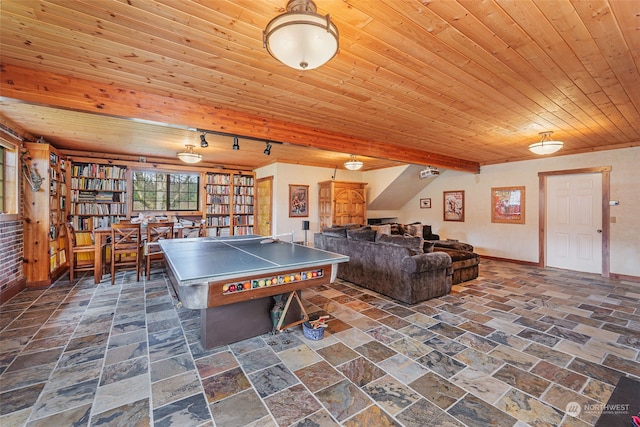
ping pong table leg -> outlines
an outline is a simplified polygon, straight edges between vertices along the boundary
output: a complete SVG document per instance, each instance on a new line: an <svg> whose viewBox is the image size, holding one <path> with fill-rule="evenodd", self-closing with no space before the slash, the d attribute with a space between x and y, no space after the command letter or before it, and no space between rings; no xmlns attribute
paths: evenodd
<svg viewBox="0 0 640 427"><path fill-rule="evenodd" d="M292 291L289 296L282 312L282 314L277 324L276 329L279 332L284 329L288 329L289 328L303 323L309 320L309 317L298 295L297 291ZM282 326L288 310L292 300L295 298L301 310L302 315L302 319L290 323Z"/></svg>

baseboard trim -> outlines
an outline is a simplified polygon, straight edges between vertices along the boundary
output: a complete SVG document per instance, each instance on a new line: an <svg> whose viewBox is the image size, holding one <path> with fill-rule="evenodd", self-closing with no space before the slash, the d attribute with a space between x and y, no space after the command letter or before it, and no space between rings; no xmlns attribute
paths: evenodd
<svg viewBox="0 0 640 427"><path fill-rule="evenodd" d="M22 278L21 280L15 281L7 285L5 289L0 292L0 304L3 304L14 296L26 288L26 278Z"/></svg>
<svg viewBox="0 0 640 427"><path fill-rule="evenodd" d="M537 267L541 267L538 262L533 262L511 259L491 256L485 255L480 255L481 260L484 259L488 259L498 261L508 262L516 264L532 266ZM620 280L631 281L636 282L640 282L640 276L634 276L614 273L610 273L609 278Z"/></svg>
<svg viewBox="0 0 640 427"><path fill-rule="evenodd" d="M504 258L485 255L480 255L481 263L483 258L484 259L488 259L497 261L508 262L516 264L538 267L539 267L539 263L513 259Z"/></svg>
<svg viewBox="0 0 640 427"><path fill-rule="evenodd" d="M638 276L624 275L623 274L611 273L609 278L613 278L619 280L629 281L640 282L640 277Z"/></svg>

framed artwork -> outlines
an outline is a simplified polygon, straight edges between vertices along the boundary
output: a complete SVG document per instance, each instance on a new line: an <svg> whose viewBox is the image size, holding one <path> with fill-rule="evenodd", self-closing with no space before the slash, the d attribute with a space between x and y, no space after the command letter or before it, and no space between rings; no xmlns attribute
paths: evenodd
<svg viewBox="0 0 640 427"><path fill-rule="evenodd" d="M420 208L431 208L431 198L421 198L420 201Z"/></svg>
<svg viewBox="0 0 640 427"><path fill-rule="evenodd" d="M443 192L443 203L444 221L457 221L464 222L464 190L459 190L457 191L447 191Z"/></svg>
<svg viewBox="0 0 640 427"><path fill-rule="evenodd" d="M491 188L491 219L492 223L502 223L525 224L525 186L517 187L501 187Z"/></svg>
<svg viewBox="0 0 640 427"><path fill-rule="evenodd" d="M309 194L309 185L293 185L289 184L289 217L309 217L309 202L308 198Z"/></svg>

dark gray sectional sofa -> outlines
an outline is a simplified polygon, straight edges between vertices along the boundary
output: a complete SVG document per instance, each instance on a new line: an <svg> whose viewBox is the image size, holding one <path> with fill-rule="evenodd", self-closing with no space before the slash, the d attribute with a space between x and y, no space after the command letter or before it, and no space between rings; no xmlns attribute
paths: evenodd
<svg viewBox="0 0 640 427"><path fill-rule="evenodd" d="M369 227L356 228L334 227L314 234L314 247L350 256L349 262L340 264L338 270L338 277L363 287L380 293L408 304L413 304L448 294L451 289L453 271L451 257L443 252L423 253L423 237L397 235L378 235Z"/></svg>

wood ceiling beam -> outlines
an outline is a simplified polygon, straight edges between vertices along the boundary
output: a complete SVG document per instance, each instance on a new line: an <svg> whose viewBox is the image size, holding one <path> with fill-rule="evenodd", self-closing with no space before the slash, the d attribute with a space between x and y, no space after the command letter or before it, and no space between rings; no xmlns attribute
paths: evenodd
<svg viewBox="0 0 640 427"><path fill-rule="evenodd" d="M380 158L406 163L428 165L475 173L479 172L479 163L414 149L403 142L397 145L376 141L365 140L325 130L257 116L185 100L141 92L134 90L17 66L1 64L0 96L46 106L122 118L144 120L163 125L208 130L233 134L350 154Z"/></svg>

